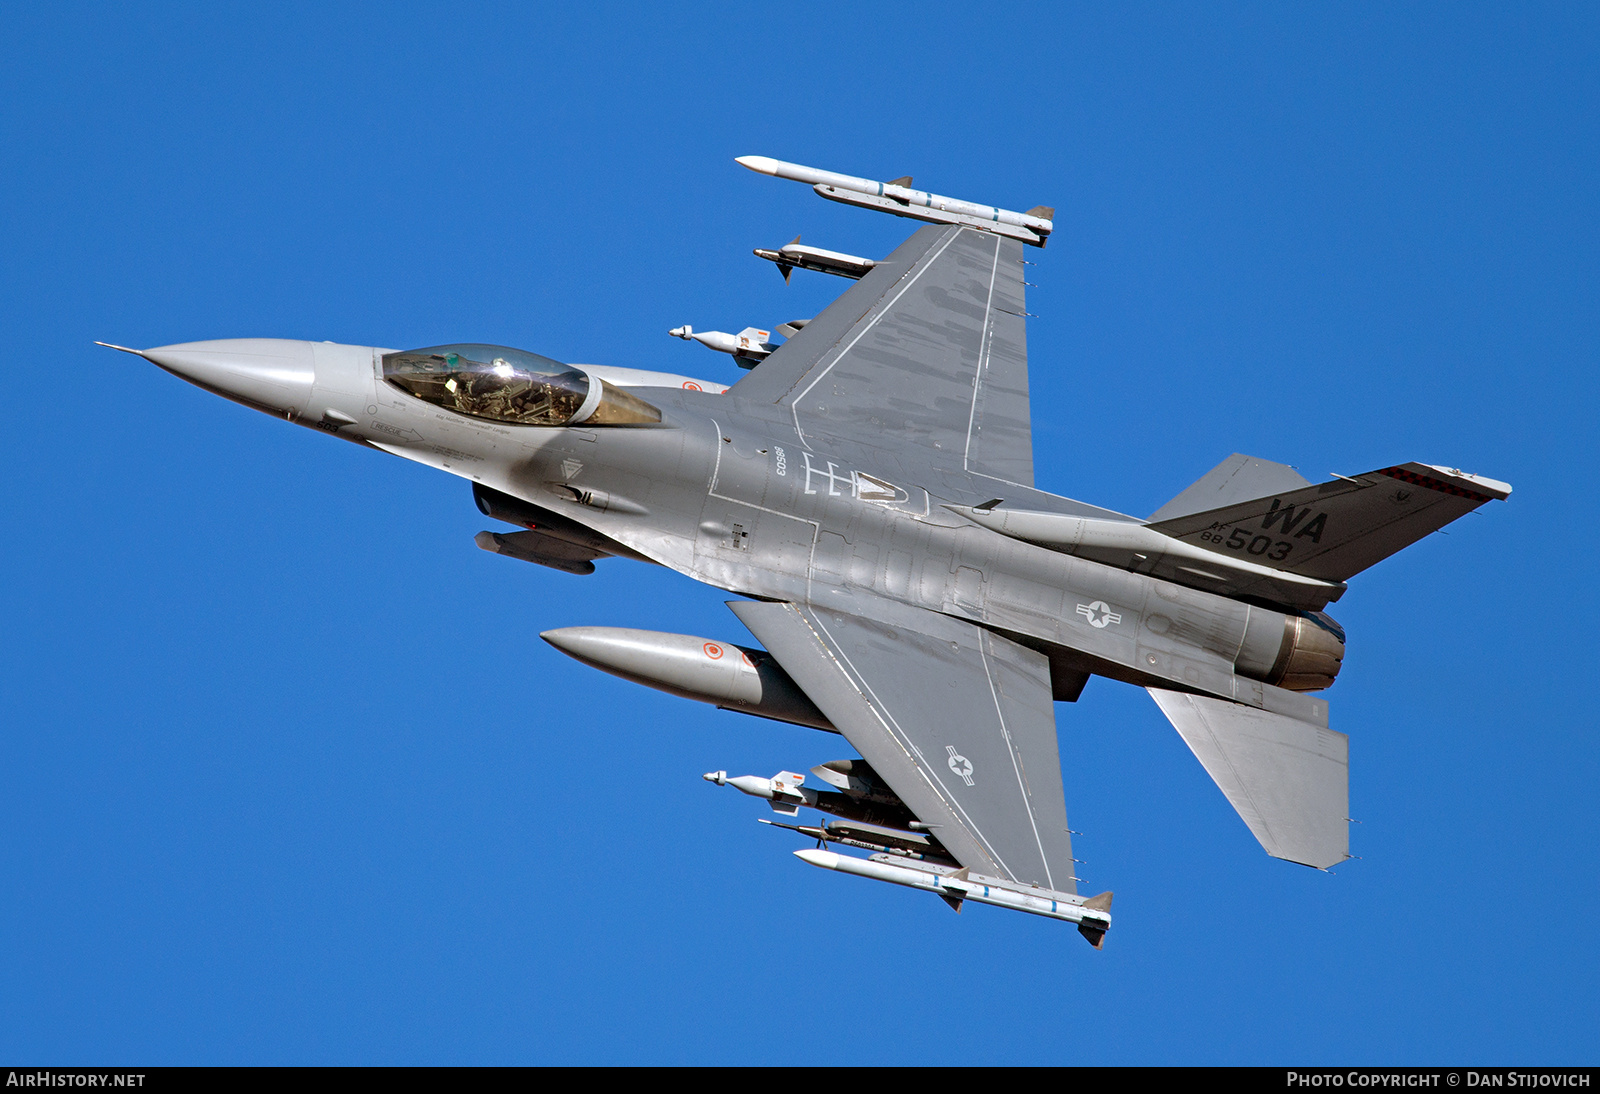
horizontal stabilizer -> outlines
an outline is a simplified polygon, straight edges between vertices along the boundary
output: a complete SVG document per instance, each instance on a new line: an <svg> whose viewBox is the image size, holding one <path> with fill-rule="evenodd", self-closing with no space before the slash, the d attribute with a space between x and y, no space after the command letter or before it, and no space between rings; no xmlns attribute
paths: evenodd
<svg viewBox="0 0 1600 1094"><path fill-rule="evenodd" d="M1510 485L1456 470L1412 462L1316 485L1278 491L1204 510L1168 515L1209 479L1228 466L1226 462L1155 515L1148 526L1165 535L1227 558L1255 563L1326 582L1342 582L1489 501L1508 497ZM1250 468L1240 467L1235 477L1251 478ZM1227 483L1218 483L1215 494L1229 494Z"/></svg>
<svg viewBox="0 0 1600 1094"><path fill-rule="evenodd" d="M1348 859L1348 736L1286 716L1224 700L1149 687L1150 694L1267 852L1272 856L1323 869Z"/></svg>

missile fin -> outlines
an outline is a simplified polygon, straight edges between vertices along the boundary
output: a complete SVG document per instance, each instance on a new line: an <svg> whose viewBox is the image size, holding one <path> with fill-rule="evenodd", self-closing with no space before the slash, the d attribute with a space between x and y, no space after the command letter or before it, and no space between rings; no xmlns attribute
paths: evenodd
<svg viewBox="0 0 1600 1094"><path fill-rule="evenodd" d="M1078 924L1079 933L1097 950L1103 949L1106 928L1100 924L1085 920ZM1083 901L1082 906L1086 909L1108 914L1112 903L1113 891L1106 891Z"/></svg>
<svg viewBox="0 0 1600 1094"><path fill-rule="evenodd" d="M1107 891L1083 901L1083 907L1092 910L1109 913L1113 897L1113 892Z"/></svg>

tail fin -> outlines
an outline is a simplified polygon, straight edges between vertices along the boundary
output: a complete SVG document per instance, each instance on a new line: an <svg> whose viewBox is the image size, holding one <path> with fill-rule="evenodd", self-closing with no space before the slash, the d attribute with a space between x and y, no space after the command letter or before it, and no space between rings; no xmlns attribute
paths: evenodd
<svg viewBox="0 0 1600 1094"><path fill-rule="evenodd" d="M1103 948L1106 929L1104 924L1093 920L1086 920L1078 924L1079 933L1097 950ZM1112 891L1107 891L1083 901L1084 908L1109 914L1113 895Z"/></svg>
<svg viewBox="0 0 1600 1094"><path fill-rule="evenodd" d="M1512 491L1508 484L1450 469L1412 462L1318 485L1278 491L1248 500L1236 500L1238 487L1260 482L1268 475L1250 464L1292 472L1282 466L1235 455L1152 516L1150 528L1197 547L1323 581L1342 582L1489 501L1506 498ZM1221 507L1192 512L1191 506L1207 497L1228 499ZM1246 461L1230 475L1221 475L1235 461ZM1284 487L1292 481L1280 474Z"/></svg>
<svg viewBox="0 0 1600 1094"><path fill-rule="evenodd" d="M1235 453L1159 509L1148 518L1147 523L1154 524L1220 508L1275 493L1281 494L1311 486L1310 482L1289 466Z"/></svg>

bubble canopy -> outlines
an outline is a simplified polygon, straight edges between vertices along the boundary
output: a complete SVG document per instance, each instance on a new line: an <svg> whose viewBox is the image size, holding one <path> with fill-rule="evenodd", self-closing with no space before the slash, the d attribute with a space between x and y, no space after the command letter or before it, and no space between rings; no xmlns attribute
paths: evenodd
<svg viewBox="0 0 1600 1094"><path fill-rule="evenodd" d="M384 380L412 395L453 412L498 422L535 426L656 424L662 420L659 409L583 370L540 355L508 347L484 344L453 344L385 354L382 359Z"/></svg>

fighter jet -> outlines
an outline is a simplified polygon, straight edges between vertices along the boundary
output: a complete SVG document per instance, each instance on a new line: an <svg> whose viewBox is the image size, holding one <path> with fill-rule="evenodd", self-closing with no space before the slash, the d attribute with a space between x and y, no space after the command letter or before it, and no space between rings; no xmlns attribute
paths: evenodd
<svg viewBox="0 0 1600 1094"><path fill-rule="evenodd" d="M857 753L798 772L704 777L763 799L813 846L794 853L813 865L932 892L957 909L970 900L1069 921L1098 949L1110 924L1111 894L1079 895L1064 800L1053 703L1076 701L1092 675L1145 688L1269 855L1324 870L1348 858L1348 737L1332 728L1324 690L1339 674L1347 635L1326 610L1356 574L1512 488L1453 467L1408 461L1314 484L1283 464L1235 453L1145 519L1035 489L1026 351L1023 247L1047 244L1055 211L1041 206L1022 214L917 191L909 177L881 183L754 156L738 162L762 174L809 183L824 198L927 222L884 259L873 260L799 244L754 252L780 266L850 278L856 282L820 315L771 330L671 333L731 354L748 372L731 386L665 373L568 363L509 347L468 342L404 350L274 339L211 340L132 351L180 378L255 409L466 478L484 515L521 530L481 532L478 547L580 576L613 557L659 564L741 597L728 605L760 645L620 628L569 626L543 634L553 646L599 669L688 698L841 735Z"/></svg>

